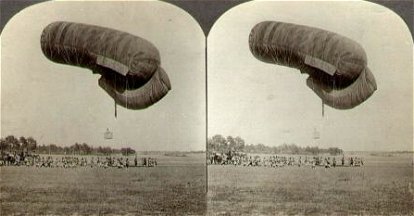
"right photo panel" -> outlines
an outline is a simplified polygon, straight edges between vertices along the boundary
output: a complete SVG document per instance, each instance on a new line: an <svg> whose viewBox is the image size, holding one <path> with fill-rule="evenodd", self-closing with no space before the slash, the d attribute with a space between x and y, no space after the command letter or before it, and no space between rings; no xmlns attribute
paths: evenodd
<svg viewBox="0 0 414 216"><path fill-rule="evenodd" d="M406 215L413 214L413 51L413 41L408 27L398 15L381 5L363 1L295 2L246 2L229 10L216 21L207 38L207 102L208 114L207 166L208 186L207 203L209 215L228 215L333 214Z"/></svg>

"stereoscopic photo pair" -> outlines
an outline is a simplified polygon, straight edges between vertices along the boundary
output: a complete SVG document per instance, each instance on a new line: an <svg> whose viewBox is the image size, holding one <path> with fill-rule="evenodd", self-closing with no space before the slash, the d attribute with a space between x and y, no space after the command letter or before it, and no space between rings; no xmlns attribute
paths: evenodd
<svg viewBox="0 0 414 216"><path fill-rule="evenodd" d="M1 214L55 214L213 215L338 214L412 214L413 155L412 94L412 37L404 22L394 13L385 7L365 1L297 2L273 1L244 3L227 10L206 33L189 13L169 3L157 1L92 2L44 2L29 7L14 16L1 32L1 166Z"/></svg>

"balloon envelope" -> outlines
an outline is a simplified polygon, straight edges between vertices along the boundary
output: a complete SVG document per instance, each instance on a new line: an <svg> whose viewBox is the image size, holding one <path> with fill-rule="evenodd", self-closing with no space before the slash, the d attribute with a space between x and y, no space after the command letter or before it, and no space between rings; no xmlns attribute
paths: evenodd
<svg viewBox="0 0 414 216"><path fill-rule="evenodd" d="M249 46L252 54L261 61L297 68L303 73L310 74L307 82L308 86L320 97L325 104L338 109L347 109L352 108L360 104L369 98L377 88L374 76L368 68L366 53L360 44L348 38L335 33L312 27L287 23L271 21L265 21L255 25L251 31L249 38Z"/></svg>
<svg viewBox="0 0 414 216"><path fill-rule="evenodd" d="M97 73L102 75L99 81L99 85L114 99L116 103L130 109L141 109L146 108L155 103L165 96L171 88L171 86L168 76L160 66L160 56L156 47L148 41L140 37L116 30L98 26L79 23L67 22L54 22L45 27L41 36L41 47L44 54L47 58L54 62L83 67L91 69L93 73Z"/></svg>

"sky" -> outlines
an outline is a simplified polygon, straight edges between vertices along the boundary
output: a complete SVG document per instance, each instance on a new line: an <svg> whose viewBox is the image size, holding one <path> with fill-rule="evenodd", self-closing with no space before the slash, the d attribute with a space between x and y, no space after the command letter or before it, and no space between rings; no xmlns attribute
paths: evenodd
<svg viewBox="0 0 414 216"><path fill-rule="evenodd" d="M338 147L348 151L380 151L413 150L413 42L408 28L400 17L387 8L373 3L360 1L336 2L278 2L264 1L245 3L233 8L220 17L213 26L208 36L207 46L208 70L208 137L218 134L242 137L249 144L262 143L269 146L294 143L300 146ZM368 66L375 76L378 89L367 101L350 110L337 110L325 105L325 115L322 116L322 101L306 84L307 75L301 74L297 69L265 63L258 60L250 53L248 42L249 33L255 24L266 20L288 22L322 28L348 37L360 43L365 50L368 58ZM320 139L314 139L314 129L320 133Z"/></svg>
<svg viewBox="0 0 414 216"><path fill-rule="evenodd" d="M28 7L13 17L6 25L1 35L1 137L12 134L16 136L32 136L41 144L53 143L62 146L85 142L93 146L107 146L117 148L128 146L138 151L150 150L173 151L181 151L204 150L206 137L205 66L205 36L196 21L184 11L167 3L145 1L147 2L47 2ZM59 20L92 24L124 31L149 40L158 48L161 56L161 65L169 76L173 89L159 102L144 110L128 110L118 105L118 117L114 118L114 101L98 84L99 75L93 74L90 70L69 65L54 63L45 57L40 48L40 36L43 28L52 22ZM114 139L105 141L104 133L108 127L113 133Z"/></svg>

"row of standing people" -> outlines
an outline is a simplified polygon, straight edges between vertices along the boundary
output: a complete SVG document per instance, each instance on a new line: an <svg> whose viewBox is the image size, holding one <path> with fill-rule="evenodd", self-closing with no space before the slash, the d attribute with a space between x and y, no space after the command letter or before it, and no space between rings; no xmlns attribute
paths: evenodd
<svg viewBox="0 0 414 216"><path fill-rule="evenodd" d="M104 157L89 157L67 156L58 157L46 156L41 157L37 155L38 156L33 156L21 158L13 161L8 160L2 163L2 165L9 166L23 166L46 167L59 167L64 168L87 167L101 167L105 168L112 167L125 168L143 166L151 167L157 165L157 161L156 158L146 157L139 159L136 157L131 160L127 157L112 157L108 156Z"/></svg>
<svg viewBox="0 0 414 216"><path fill-rule="evenodd" d="M291 156L282 156L276 155L264 156L262 157L258 155L254 156L247 156L247 154L219 154L215 153L210 159L210 164L230 165L241 166L257 166L272 167L295 166L309 166L313 167L320 166L325 166L326 168L340 166L360 166L364 165L362 157L354 157L354 156L346 158L344 155L340 158L328 156L301 156L297 157Z"/></svg>

